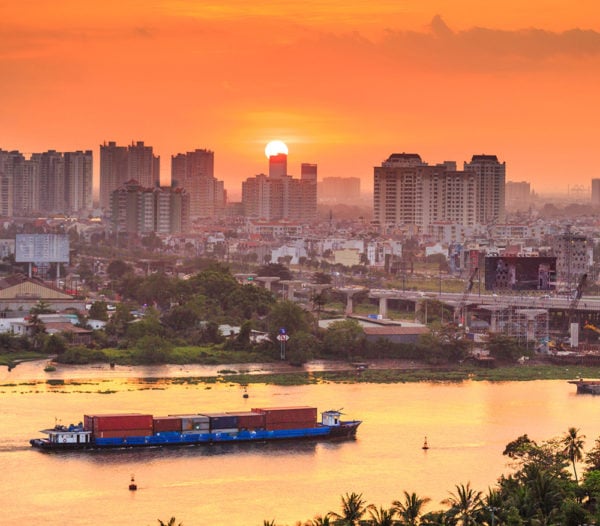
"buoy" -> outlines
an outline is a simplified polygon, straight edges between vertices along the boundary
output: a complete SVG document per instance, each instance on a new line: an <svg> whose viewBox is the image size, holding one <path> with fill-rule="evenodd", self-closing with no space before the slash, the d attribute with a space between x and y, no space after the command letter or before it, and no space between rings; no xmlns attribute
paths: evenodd
<svg viewBox="0 0 600 526"><path fill-rule="evenodd" d="M428 450L429 448L427 440L427 437L424 438L424 443L422 447L423 450Z"/></svg>
<svg viewBox="0 0 600 526"><path fill-rule="evenodd" d="M135 482L134 476L132 474L131 480L129 486L129 490L132 491L136 491L137 489L137 485Z"/></svg>

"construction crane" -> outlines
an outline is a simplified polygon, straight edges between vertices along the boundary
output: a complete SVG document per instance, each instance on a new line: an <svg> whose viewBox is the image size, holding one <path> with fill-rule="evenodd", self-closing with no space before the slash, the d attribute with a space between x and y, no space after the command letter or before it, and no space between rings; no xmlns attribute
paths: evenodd
<svg viewBox="0 0 600 526"><path fill-rule="evenodd" d="M465 315L465 306L469 295L472 290L474 282L474 279L478 272L479 268L475 267L471 273L467 282L465 289L458 305L455 311L455 323L460 324L466 322Z"/></svg>

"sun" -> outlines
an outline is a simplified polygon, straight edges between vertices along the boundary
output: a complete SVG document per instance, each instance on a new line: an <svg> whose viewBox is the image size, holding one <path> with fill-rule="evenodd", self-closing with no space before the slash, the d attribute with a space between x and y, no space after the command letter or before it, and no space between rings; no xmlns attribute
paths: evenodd
<svg viewBox="0 0 600 526"><path fill-rule="evenodd" d="M288 149L286 145L283 141L279 140L273 140L268 143L265 148L265 154L267 158L280 154L288 154Z"/></svg>

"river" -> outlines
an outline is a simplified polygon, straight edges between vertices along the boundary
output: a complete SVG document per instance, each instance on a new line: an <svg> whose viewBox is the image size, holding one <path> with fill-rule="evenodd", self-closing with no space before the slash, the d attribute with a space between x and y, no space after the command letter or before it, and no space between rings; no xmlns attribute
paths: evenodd
<svg viewBox="0 0 600 526"><path fill-rule="evenodd" d="M570 426L578 427L586 437L586 451L600 434L600 420L596 418L600 397L576 394L575 387L563 381L540 381L493 383L471 381L458 384L326 384L291 387L250 385L247 399L238 385L223 383L217 385L143 381L140 377L201 375L206 369L173 367L100 370L73 368L50 373L61 382L47 383L42 364L22 364L8 374L4 368L0 374L0 464L5 482L0 501L4 524L138 525L153 526L174 516L185 526L216 525L262 526L264 520L274 520L281 525L291 525L330 511L340 511L341 496L347 492L360 492L368 502L387 507L406 490L433 499L428 509L442 509L441 502L456 485L469 482L475 489L486 491L499 475L510 470L502 453L506 444L524 433L539 441L563 435ZM356 441L329 443L221 445L170 449L128 450L98 452L46 453L31 449L28 440L55 423L80 422L84 413L146 412L158 415L238 410L269 406L315 405L320 410L342 408L349 418L363 419ZM127 491L132 474L138 485L138 492ZM431 449L424 451L421 447L426 435Z"/></svg>

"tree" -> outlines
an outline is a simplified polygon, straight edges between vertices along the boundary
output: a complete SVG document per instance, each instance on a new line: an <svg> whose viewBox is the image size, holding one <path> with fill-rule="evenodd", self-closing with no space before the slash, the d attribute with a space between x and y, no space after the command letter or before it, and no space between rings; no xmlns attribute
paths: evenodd
<svg viewBox="0 0 600 526"><path fill-rule="evenodd" d="M418 497L414 492L410 494L406 491L404 491L404 500L402 501L396 500L392 503L397 513L401 518L403 522L406 526L417 526L418 522L417 522L422 512L424 505L430 501L430 498L426 497Z"/></svg>
<svg viewBox="0 0 600 526"><path fill-rule="evenodd" d="M50 307L49 303L43 300L39 300L30 310L30 314L35 315L52 313L55 311L50 308Z"/></svg>
<svg viewBox="0 0 600 526"><path fill-rule="evenodd" d="M353 493L350 494L346 493L342 498L342 510L341 515L335 512L331 512L330 515L341 521L344 526L353 526L358 525L361 519L367 511L366 503L361 494Z"/></svg>
<svg viewBox="0 0 600 526"><path fill-rule="evenodd" d="M67 348L64 340L60 335L53 334L46 338L43 344L43 349L44 353L51 355L58 354L62 354Z"/></svg>
<svg viewBox="0 0 600 526"><path fill-rule="evenodd" d="M297 331L290 339L286 348L286 358L291 365L302 365L320 354L320 341L312 334L302 331Z"/></svg>
<svg viewBox="0 0 600 526"><path fill-rule="evenodd" d="M256 272L257 276L266 277L271 277L275 276L280 278L282 280L291 280L293 277L288 267L287 267L281 263L269 263L258 268Z"/></svg>
<svg viewBox="0 0 600 526"><path fill-rule="evenodd" d="M502 334L492 333L488 335L486 347L492 357L496 359L499 362L508 362L513 363L517 361L520 357L528 354L527 349L518 343L516 339Z"/></svg>
<svg viewBox="0 0 600 526"><path fill-rule="evenodd" d="M358 321L351 319L333 322L327 329L324 338L324 351L337 356L344 355L349 360L354 356L362 354L365 348L365 337L364 332Z"/></svg>
<svg viewBox="0 0 600 526"><path fill-rule="evenodd" d="M576 462L583 460L583 454L584 440L585 436L579 434L579 429L574 427L570 427L567 432L562 441L565 447L564 452L572 463L573 470L576 484L578 484L578 478L576 468Z"/></svg>
<svg viewBox="0 0 600 526"><path fill-rule="evenodd" d="M396 523L394 519L396 512L394 508L387 509L382 507L377 507L372 504L367 507L367 509L370 519L369 524L373 526L394 526Z"/></svg>
<svg viewBox="0 0 600 526"><path fill-rule="evenodd" d="M594 446L586 455L585 462L588 467L588 471L600 471L600 438L596 438Z"/></svg>
<svg viewBox="0 0 600 526"><path fill-rule="evenodd" d="M29 322L29 334L33 343L33 348L36 350L40 349L44 342L46 335L46 327L43 321L39 317L37 313L33 313L30 317Z"/></svg>
<svg viewBox="0 0 600 526"><path fill-rule="evenodd" d="M159 526L176 526L176 519L174 516L170 518L168 522L166 522L166 523L159 519L158 518ZM183 523L180 522L177 526L183 526Z"/></svg>
<svg viewBox="0 0 600 526"><path fill-rule="evenodd" d="M272 307L271 311L267 317L267 320L271 341L275 342L280 329L284 328L289 336L293 336L297 332L301 331L306 332L310 332L311 325L310 314L305 311L298 305L291 301L286 300L277 303Z"/></svg>
<svg viewBox="0 0 600 526"><path fill-rule="evenodd" d="M470 486L470 482L465 485L455 485L456 493L449 493L451 495L442 502L450 506L448 513L453 518L462 526L468 526L477 524L477 517L480 513L482 509L482 503L481 492L473 490Z"/></svg>
<svg viewBox="0 0 600 526"><path fill-rule="evenodd" d="M95 301L91 306L88 313L90 318L96 320L108 321L108 314L107 303L103 301Z"/></svg>
<svg viewBox="0 0 600 526"><path fill-rule="evenodd" d="M113 260L107 267L106 271L111 280L115 280L121 278L126 274L132 272L132 267L123 260Z"/></svg>

